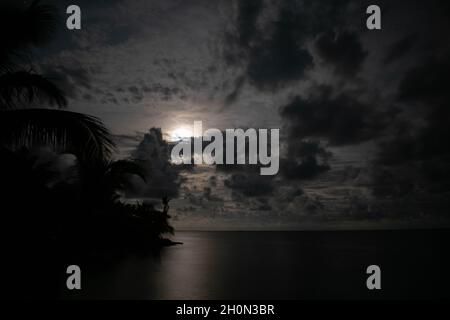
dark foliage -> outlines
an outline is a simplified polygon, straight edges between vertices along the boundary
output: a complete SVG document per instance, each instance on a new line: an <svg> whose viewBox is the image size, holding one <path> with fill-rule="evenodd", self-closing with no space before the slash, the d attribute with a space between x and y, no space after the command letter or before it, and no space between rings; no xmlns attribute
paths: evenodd
<svg viewBox="0 0 450 320"><path fill-rule="evenodd" d="M29 6L1 3L0 8L0 117L0 176L2 215L2 243L4 247L4 274L7 278L6 289L12 297L51 297L57 295L61 271L75 261L82 261L105 254L110 259L122 253L159 246L164 243L161 235L174 232L168 221L168 198L163 199L163 210L157 210L151 205L143 203L127 204L120 201L121 192L126 190L130 175L136 175L146 180L145 173L139 163L133 160L112 161L111 154L115 147L110 132L99 119L91 116L48 107L55 105L61 108L67 105L66 97L61 89L44 76L28 70L31 48L44 43L50 38L55 25L54 7L35 0ZM61 168L55 169L61 154L72 154L75 160ZM30 266L37 275L37 281L30 286L26 275ZM49 161L44 155L51 150L53 157Z"/></svg>

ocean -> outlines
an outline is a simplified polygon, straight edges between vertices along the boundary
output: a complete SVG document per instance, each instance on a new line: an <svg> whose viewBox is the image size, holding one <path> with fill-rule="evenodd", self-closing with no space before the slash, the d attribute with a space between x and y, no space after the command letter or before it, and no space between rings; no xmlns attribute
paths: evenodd
<svg viewBox="0 0 450 320"><path fill-rule="evenodd" d="M158 254L134 254L113 263L93 268L89 265L80 265L82 272L82 290L78 292L65 292L62 298L101 299L232 299L370 299L449 298L450 270L450 232L445 230L393 231L310 231L288 232L228 232L180 231L171 238L184 244L165 248ZM369 265L378 265L381 270L381 290L368 290L366 283L368 276L366 270Z"/></svg>

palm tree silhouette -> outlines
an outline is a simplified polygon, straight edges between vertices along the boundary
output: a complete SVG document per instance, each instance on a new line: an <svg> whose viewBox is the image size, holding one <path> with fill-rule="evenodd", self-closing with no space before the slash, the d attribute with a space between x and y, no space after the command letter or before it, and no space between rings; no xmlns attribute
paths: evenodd
<svg viewBox="0 0 450 320"><path fill-rule="evenodd" d="M57 151L74 154L81 163L92 161L105 161L110 155L114 147L110 132L104 126L98 118L78 113L62 110L68 103L62 90L50 80L30 69L26 70L23 66L30 60L32 48L45 43L50 37L55 29L57 21L54 7L43 3L39 0L34 0L28 7L22 8L12 5L2 4L0 9L0 145L13 150L23 146L49 145ZM32 107L37 103L47 103L49 107L57 105L58 109Z"/></svg>
<svg viewBox="0 0 450 320"><path fill-rule="evenodd" d="M168 198L163 201L164 211L155 211L152 205L144 204L131 205L120 201L120 192L125 190L131 173L145 179L145 172L138 161L128 160L112 161L111 153L115 147L110 133L98 118L64 110L67 105L67 100L62 90L49 79L34 71L30 63L33 49L48 41L56 27L55 8L36 0L25 6L24 1L10 0L0 0L0 171L3 207L8 208L2 216L2 242L7 244L7 253L2 251L3 261L10 262L6 274L13 284L5 286L12 296L28 296L35 297L52 296L58 292L58 273L68 260L73 261L72 255L78 257L93 251L124 246L147 246L149 238L154 244L162 243L161 234L174 231L168 221ZM74 178L69 181L61 178L55 186L48 183L52 178L50 168L39 164L39 155L33 156L33 146L49 146L59 153L71 153L76 157ZM30 291L29 284L23 276L29 261L39 261L36 272L40 275L35 291Z"/></svg>
<svg viewBox="0 0 450 320"><path fill-rule="evenodd" d="M120 192L125 191L130 181L129 178L130 175L136 175L146 182L146 172L137 160L127 160L126 159L113 161L109 160L93 162L79 167L79 177L82 184L83 196L90 206L98 206L101 208L117 202L120 197Z"/></svg>

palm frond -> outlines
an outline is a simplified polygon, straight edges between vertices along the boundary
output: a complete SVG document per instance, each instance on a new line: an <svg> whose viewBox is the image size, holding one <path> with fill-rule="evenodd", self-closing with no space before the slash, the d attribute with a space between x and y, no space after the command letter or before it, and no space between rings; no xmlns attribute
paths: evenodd
<svg viewBox="0 0 450 320"><path fill-rule="evenodd" d="M0 48L0 74L11 72L16 68L17 68L17 65L14 58L15 54L14 52L10 52L4 48Z"/></svg>
<svg viewBox="0 0 450 320"><path fill-rule="evenodd" d="M31 46L39 46L48 42L52 37L56 29L59 20L56 6L44 3L40 0L34 0L28 5L18 1L0 2L0 72L13 71L17 63L29 57Z"/></svg>
<svg viewBox="0 0 450 320"><path fill-rule="evenodd" d="M58 20L57 9L54 5L44 3L40 0L34 0L28 8L24 11L23 16L24 26L23 24L24 31L24 35L26 34L28 37L28 41L35 45L40 45L45 43L50 40L54 32L55 32Z"/></svg>
<svg viewBox="0 0 450 320"><path fill-rule="evenodd" d="M0 29L1 40L3 47L12 50L20 50L27 48L31 45L41 45L46 43L51 37L55 31L57 26L58 20L57 8L53 5L45 3L40 0L34 0L28 5L21 3L6 2L0 4L0 25L3 29Z"/></svg>
<svg viewBox="0 0 450 320"><path fill-rule="evenodd" d="M8 110L0 111L0 143L14 149L24 146L30 147L35 146L46 145L53 148L57 151L71 153L77 156L80 161L88 162L93 161L104 161L109 158L115 146L110 133L98 118L78 113L60 110L44 109L22 109L18 110Z"/></svg>
<svg viewBox="0 0 450 320"><path fill-rule="evenodd" d="M41 102L46 101L53 105L55 104L60 107L65 107L67 104L67 100L62 90L49 80L41 75L26 71L19 71L17 72L10 72L0 75L0 109L10 109L29 104L36 101Z"/></svg>

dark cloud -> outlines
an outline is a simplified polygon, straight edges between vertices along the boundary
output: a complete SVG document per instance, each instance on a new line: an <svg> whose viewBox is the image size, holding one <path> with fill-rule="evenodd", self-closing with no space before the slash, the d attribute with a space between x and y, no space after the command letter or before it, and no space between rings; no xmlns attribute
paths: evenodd
<svg viewBox="0 0 450 320"><path fill-rule="evenodd" d="M249 0L247 1L238 1L238 15L237 19L238 33L238 43L244 47L249 46L250 42L254 39L255 35L258 31L256 26L258 18L264 7L264 0Z"/></svg>
<svg viewBox="0 0 450 320"><path fill-rule="evenodd" d="M425 161L407 161L400 164L383 166L379 165L373 173L373 181L372 190L376 200L375 204L383 209L384 212L389 212L391 216L400 214L411 219L413 217L422 219L428 217L448 216L448 209L450 205L450 172L448 165L450 157L444 158L432 158Z"/></svg>
<svg viewBox="0 0 450 320"><path fill-rule="evenodd" d="M428 57L408 71L399 85L399 100L409 103L423 103L427 102L434 103L438 101L443 102L448 101L450 97L450 84L449 80L450 72L450 60L448 57L448 52L445 52L443 57Z"/></svg>
<svg viewBox="0 0 450 320"><path fill-rule="evenodd" d="M225 33L225 48L224 57L226 62L230 65L240 65L244 62L245 56L245 51L249 49L251 44L258 33L257 26L257 20L264 7L264 0L251 0L247 1L237 1L237 15L235 23L236 28L229 32Z"/></svg>
<svg viewBox="0 0 450 320"><path fill-rule="evenodd" d="M296 29L291 26L289 22L277 22L272 37L268 40L261 40L261 44L257 45L249 50L249 63L247 67L247 73L250 80L254 85L261 89L273 89L292 81L301 79L304 75L306 70L313 66L313 59L308 50L304 48L303 43L299 42L296 33ZM288 11L283 13L288 20L295 19L295 17L290 17Z"/></svg>
<svg viewBox="0 0 450 320"><path fill-rule="evenodd" d="M340 145L358 143L372 138L375 133L383 127L382 119L377 116L373 107L359 101L355 97L345 93L340 93L334 94L333 89L329 86L321 86L316 89L316 92L307 98L297 96L288 104L281 108L281 114L289 126L290 134L294 139L312 137L324 138L333 144Z"/></svg>
<svg viewBox="0 0 450 320"><path fill-rule="evenodd" d="M135 86L131 86L128 88L129 92L131 92L133 94L138 95L139 93L139 89Z"/></svg>
<svg viewBox="0 0 450 320"><path fill-rule="evenodd" d="M151 95L159 97L161 100L168 101L175 98L179 98L183 96L183 90L177 87L165 86L159 83L155 83L157 84L149 85L144 85L142 89L144 93L147 93Z"/></svg>
<svg viewBox="0 0 450 320"><path fill-rule="evenodd" d="M40 70L50 79L57 83L59 87L63 90L68 97L76 99L84 90L91 90L93 87L92 82L92 78L90 72L85 68L81 66L68 66L61 63L59 64L45 64L40 66Z"/></svg>
<svg viewBox="0 0 450 320"><path fill-rule="evenodd" d="M217 202L223 202L223 199L219 197L211 187L205 187L203 190L203 196L206 200L212 202L210 201Z"/></svg>
<svg viewBox="0 0 450 320"><path fill-rule="evenodd" d="M309 52L305 49L301 34L296 17L287 7L282 9L277 20L266 22L264 28L259 25L260 15L265 7L264 1L255 0L251 1L240 1L238 6L237 21L237 29L226 35L226 47L225 58L229 64L240 65L244 64L245 72L251 83L260 89L265 89L273 90L286 83L300 79L308 68L312 66L313 60Z"/></svg>
<svg viewBox="0 0 450 320"><path fill-rule="evenodd" d="M319 52L326 61L334 64L337 71L352 75L359 69L367 54L363 49L357 35L349 31L340 31L335 35L331 30L345 29L348 24L345 13L349 10L350 1L346 0L327 3L307 0L301 1L288 0L273 2L258 0L238 2L235 27L225 35L225 60L228 64L242 67L251 84L262 90L275 90L305 78L307 71L314 67L314 60L307 44L321 34L318 43Z"/></svg>
<svg viewBox="0 0 450 320"><path fill-rule="evenodd" d="M261 197L257 199L258 201L258 205L257 210L262 211L272 211L273 208L272 207L269 202L269 198Z"/></svg>
<svg viewBox="0 0 450 320"><path fill-rule="evenodd" d="M332 65L336 73L345 76L355 76L360 70L364 61L368 54L363 48L358 36L356 33L344 30L340 32L331 32L325 33L319 36L316 42L317 51L320 57L328 64Z"/></svg>
<svg viewBox="0 0 450 320"><path fill-rule="evenodd" d="M125 42L134 36L138 35L140 31L137 22L126 18L126 10L121 4L124 0L99 0L94 2L86 0L77 0L76 5L80 6L82 13L82 29L75 32L66 33L64 27L57 35L62 41L67 40L71 41L67 44L76 49L90 49L93 45L100 46L114 46ZM66 13L66 8L75 2L68 0L57 0L59 1L45 0L48 2L54 2L57 6L60 17L61 24L65 25Z"/></svg>
<svg viewBox="0 0 450 320"><path fill-rule="evenodd" d="M215 176L211 176L209 179L209 183L212 187L216 187L217 185L217 177Z"/></svg>
<svg viewBox="0 0 450 320"><path fill-rule="evenodd" d="M410 212L404 214L410 216L436 216L448 214L450 190L450 171L449 167L450 159L450 127L449 123L450 111L447 106L450 96L450 88L448 84L448 79L450 75L450 64L447 47L421 58L416 57L414 66L407 71L400 82L398 89L397 101L402 111L392 125L389 136L379 144L376 162L376 170L373 174L373 190L378 199L382 199L385 209L391 212L404 212L406 207Z"/></svg>
<svg viewBox="0 0 450 320"><path fill-rule="evenodd" d="M91 101L95 99L93 95L92 97L92 95L87 93L88 94L84 94L83 96L83 99L87 101Z"/></svg>
<svg viewBox="0 0 450 320"><path fill-rule="evenodd" d="M415 128L411 126L405 125L397 130L388 140L381 143L377 161L385 165L397 165L420 161L430 161L437 158L444 157L444 162L450 154L450 148L447 142L450 138L450 130L448 125L448 121L450 114L449 110L441 110L434 113L428 124L420 128ZM439 116L447 117L441 119Z"/></svg>
<svg viewBox="0 0 450 320"><path fill-rule="evenodd" d="M228 106L232 104L238 99L239 95L240 94L245 83L246 78L243 76L241 76L237 78L234 83L234 87L232 92L226 96L224 104L226 106Z"/></svg>
<svg viewBox="0 0 450 320"><path fill-rule="evenodd" d="M257 173L233 173L230 177L225 180L225 186L226 186L234 191L242 194L249 197L253 197L266 195L270 195L274 191L273 178L270 176L262 176Z"/></svg>
<svg viewBox="0 0 450 320"><path fill-rule="evenodd" d="M180 185L178 168L170 163L169 155L170 156L168 143L164 140L160 129L152 128L146 133L141 141L132 154L132 158L138 160L144 167L146 174L146 183L139 179L133 179L133 186L126 195L129 197L154 198L160 198L164 196L175 197L178 193Z"/></svg>
<svg viewBox="0 0 450 320"><path fill-rule="evenodd" d="M133 85L133 86L128 87L128 90L131 95L130 99L132 103L137 103L143 100L144 96L139 88Z"/></svg>
<svg viewBox="0 0 450 320"><path fill-rule="evenodd" d="M450 75L450 60L446 58L431 58L409 70L405 75L398 88L398 100L403 108L403 120L395 123L396 127L388 140L383 142L381 146L378 160L385 164L396 164L406 161L415 161L450 155L450 148L448 142L450 138L450 128L448 119L450 119L450 111L447 105L450 98L450 86L447 80ZM413 121L415 117L420 117L420 121Z"/></svg>
<svg viewBox="0 0 450 320"><path fill-rule="evenodd" d="M388 49L383 61L385 64L389 64L398 60L402 58L410 52L414 47L417 41L418 37L417 33L413 33L408 35L397 41Z"/></svg>
<svg viewBox="0 0 450 320"><path fill-rule="evenodd" d="M328 161L332 157L332 153L328 151L317 141L302 140L298 142L294 140L289 142L289 148L288 152L289 158L283 159L281 161L281 170L286 179L292 180L299 179L310 179L315 177L321 173L328 171L330 168Z"/></svg>

